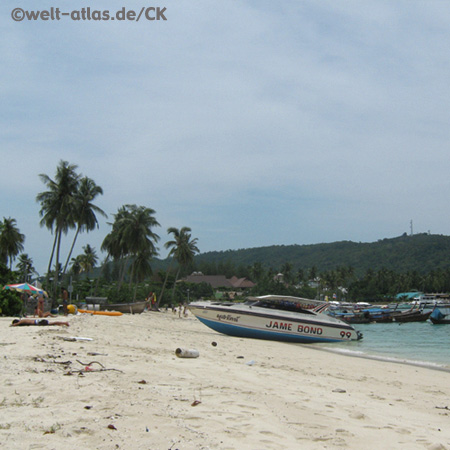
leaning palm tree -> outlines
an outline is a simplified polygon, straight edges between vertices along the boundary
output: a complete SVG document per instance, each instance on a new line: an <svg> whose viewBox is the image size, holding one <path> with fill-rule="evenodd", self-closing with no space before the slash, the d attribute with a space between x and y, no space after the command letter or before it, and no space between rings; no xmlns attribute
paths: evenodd
<svg viewBox="0 0 450 450"><path fill-rule="evenodd" d="M10 271L12 268L12 263L16 256L24 249L23 244L25 240L25 235L21 234L16 225L16 220L12 218L7 219L4 217L2 222L0 222L0 261L7 265L9 260Z"/></svg>
<svg viewBox="0 0 450 450"><path fill-rule="evenodd" d="M178 262L178 269L175 278L174 285L172 291L172 298L173 300L177 280L182 267L186 267L193 262L195 254L199 252L197 245L198 238L191 239L191 229L188 227L183 227L180 229L173 227L167 229L168 234L173 234L173 240L165 243L165 248L170 249L168 257L171 257ZM162 300L168 276L170 271L170 266L166 272L166 276L157 306Z"/></svg>
<svg viewBox="0 0 450 450"><path fill-rule="evenodd" d="M60 161L56 171L54 180L47 175L43 174L38 175L49 190L37 194L36 201L42 205L39 213L42 218L40 222L41 227L46 226L55 236L47 273L50 273L53 258L56 248L56 267L60 266L59 260L62 234L67 234L68 230L75 227L75 224L73 212L75 204L75 198L79 184L80 176L76 173L77 165L72 165L65 161ZM59 270L55 270L56 275L54 287L54 294L56 294L56 290L59 279Z"/></svg>
<svg viewBox="0 0 450 450"><path fill-rule="evenodd" d="M99 226L97 220L96 213L101 215L107 217L106 213L101 209L92 203L97 195L102 195L103 191L101 187L96 185L94 181L87 177L83 177L80 182L79 187L74 198L74 220L77 225L77 229L74 238L73 242L64 267L63 274L64 275L66 271L79 233L84 231L88 232L93 230Z"/></svg>

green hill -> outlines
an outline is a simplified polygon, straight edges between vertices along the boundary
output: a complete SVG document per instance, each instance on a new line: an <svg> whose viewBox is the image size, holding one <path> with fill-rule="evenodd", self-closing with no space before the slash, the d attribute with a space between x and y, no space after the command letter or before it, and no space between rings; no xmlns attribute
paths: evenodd
<svg viewBox="0 0 450 450"><path fill-rule="evenodd" d="M308 269L315 266L319 272L331 270L341 266L349 266L353 267L357 276L363 275L367 269L377 270L386 269L398 272L416 271L422 274L438 269L445 269L450 268L450 236L439 235L421 234L410 236L405 234L399 237L379 240L372 243L359 243L348 241L307 245L280 245L245 249L208 252L195 256L195 265L199 266L203 263L215 263L216 265L230 263L236 267L243 266L251 266L255 263L259 262L266 268L280 269L283 264L288 263L292 265L293 270ZM160 261L155 266L163 265L164 261Z"/></svg>

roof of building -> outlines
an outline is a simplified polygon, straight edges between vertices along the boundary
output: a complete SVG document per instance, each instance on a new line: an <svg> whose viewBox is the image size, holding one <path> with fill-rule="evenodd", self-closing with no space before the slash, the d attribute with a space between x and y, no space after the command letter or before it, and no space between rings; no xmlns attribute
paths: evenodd
<svg viewBox="0 0 450 450"><path fill-rule="evenodd" d="M204 275L200 272L194 272L194 273L186 277L183 281L190 283L201 283L203 282L209 284L214 288L231 288L240 289L251 288L256 284L246 278L238 278L234 275L231 279L227 279L224 275Z"/></svg>

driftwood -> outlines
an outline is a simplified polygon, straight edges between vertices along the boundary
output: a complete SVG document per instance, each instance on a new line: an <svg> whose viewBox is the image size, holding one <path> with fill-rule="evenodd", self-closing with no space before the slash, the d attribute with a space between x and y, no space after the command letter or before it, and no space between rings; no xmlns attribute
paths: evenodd
<svg viewBox="0 0 450 450"><path fill-rule="evenodd" d="M82 369L69 370L65 375L72 375L73 373L77 373L82 376L84 373L91 372L115 371L123 373L123 371L113 368L105 368L104 365L97 361L92 361L88 363L85 363L79 360L75 360L81 365L85 367ZM55 360L51 361L46 360L40 357L34 357L33 360L37 362L52 363L67 366L71 365L72 361L69 360L60 362ZM101 367L98 369L92 369L90 366L93 364L97 364Z"/></svg>

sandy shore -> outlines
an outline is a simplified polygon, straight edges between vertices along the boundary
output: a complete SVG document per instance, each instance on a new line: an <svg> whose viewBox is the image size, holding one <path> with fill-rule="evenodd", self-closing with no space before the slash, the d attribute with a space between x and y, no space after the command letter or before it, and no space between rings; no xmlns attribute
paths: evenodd
<svg viewBox="0 0 450 450"><path fill-rule="evenodd" d="M145 313L118 317L81 315L68 317L71 327L10 327L11 318L0 318L1 376L0 415L0 442L3 449L64 449L232 450L331 449L335 448L364 449L450 449L450 374L418 367L370 360L323 352L308 346L227 337L213 332L192 317L179 318L171 313ZM178 347L198 349L200 356L195 359L176 358L175 351ZM89 337L90 341L67 339L72 337Z"/></svg>

